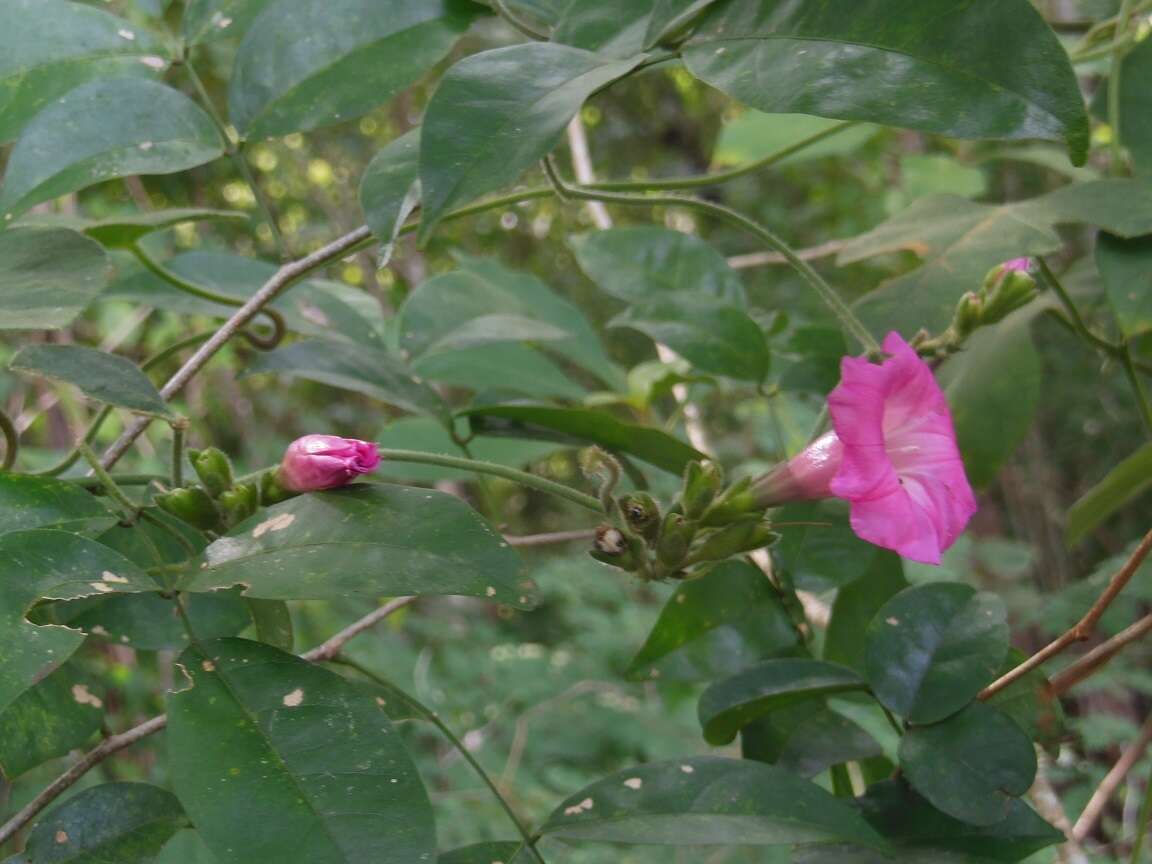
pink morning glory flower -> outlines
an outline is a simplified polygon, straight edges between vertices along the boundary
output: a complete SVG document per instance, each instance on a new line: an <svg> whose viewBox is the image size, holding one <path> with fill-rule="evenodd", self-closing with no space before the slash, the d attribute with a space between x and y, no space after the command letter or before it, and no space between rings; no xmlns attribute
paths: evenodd
<svg viewBox="0 0 1152 864"><path fill-rule="evenodd" d="M836 497L849 501L851 528L863 539L918 562L939 564L942 553L956 541L976 509L975 497L965 474L947 401L930 369L898 334L892 331L884 340L883 348L888 357L877 365L866 358L846 357L841 360L841 380L827 401L834 428L788 462L777 467L754 484L758 505L774 506L790 501Z"/></svg>
<svg viewBox="0 0 1152 864"><path fill-rule="evenodd" d="M380 458L375 443L329 435L314 434L301 437L291 443L285 453L277 475L280 484L284 489L294 492L312 492L339 487L347 484L360 475L374 471L379 466Z"/></svg>

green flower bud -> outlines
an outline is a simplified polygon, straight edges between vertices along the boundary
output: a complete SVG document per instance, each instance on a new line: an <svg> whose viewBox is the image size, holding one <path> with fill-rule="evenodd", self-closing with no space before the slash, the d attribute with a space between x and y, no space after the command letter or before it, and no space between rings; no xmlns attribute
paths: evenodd
<svg viewBox="0 0 1152 864"><path fill-rule="evenodd" d="M1037 296L1038 290L1035 278L1031 274L1032 261L1028 258L1017 258L1005 262L991 269L985 277L980 292L983 305L981 324L988 325L998 322L1009 314L1025 305Z"/></svg>
<svg viewBox="0 0 1152 864"><path fill-rule="evenodd" d="M685 469L681 499L681 505L685 514L691 519L697 518L705 512L719 491L723 482L722 471L715 462L689 462Z"/></svg>
<svg viewBox="0 0 1152 864"><path fill-rule="evenodd" d="M703 526L721 526L741 519L765 509L757 501L757 495L751 490L752 478L745 478L726 490L708 509L700 521Z"/></svg>
<svg viewBox="0 0 1152 864"><path fill-rule="evenodd" d="M681 514L675 513L670 513L664 518L656 544L656 556L659 562L670 570L675 570L682 566L695 532L694 525Z"/></svg>
<svg viewBox="0 0 1152 864"><path fill-rule="evenodd" d="M713 560L722 560L769 545L776 537L769 522L759 518L751 518L730 524L708 535L704 540L689 556L689 563Z"/></svg>
<svg viewBox="0 0 1152 864"><path fill-rule="evenodd" d="M220 525L220 515L213 501L204 490L197 488L181 488L155 496L155 502L158 507L201 530L216 530Z"/></svg>
<svg viewBox="0 0 1152 864"><path fill-rule="evenodd" d="M981 326L983 322L984 309L981 297L972 292L966 292L961 298L955 310L951 329L961 341Z"/></svg>
<svg viewBox="0 0 1152 864"><path fill-rule="evenodd" d="M223 514L225 527L229 529L255 513L258 507L258 494L255 484L244 484L221 493L217 500L219 507Z"/></svg>
<svg viewBox="0 0 1152 864"><path fill-rule="evenodd" d="M591 556L602 562L629 571L638 570L644 562L642 544L629 538L619 529L603 523L596 530L594 545Z"/></svg>
<svg viewBox="0 0 1152 864"><path fill-rule="evenodd" d="M659 505L651 495L643 492L635 492L620 498L618 503L621 511L629 526L636 532L648 540L653 540L658 536L660 527L661 517Z"/></svg>
<svg viewBox="0 0 1152 864"><path fill-rule="evenodd" d="M188 450L189 459L200 480L210 495L215 498L232 487L234 482L232 466L226 454L217 448L207 448L203 450Z"/></svg>

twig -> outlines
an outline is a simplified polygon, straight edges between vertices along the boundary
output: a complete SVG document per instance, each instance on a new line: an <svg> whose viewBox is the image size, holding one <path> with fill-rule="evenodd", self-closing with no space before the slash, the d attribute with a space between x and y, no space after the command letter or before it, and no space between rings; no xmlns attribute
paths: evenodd
<svg viewBox="0 0 1152 864"><path fill-rule="evenodd" d="M1128 583L1152 549L1152 529L1141 541L1128 560L1112 578L1103 592L1080 621L1054 641L989 685L979 694L978 699L986 700L1063 651L1072 644L1089 638L1101 617L1116 597Z"/></svg>
<svg viewBox="0 0 1152 864"><path fill-rule="evenodd" d="M1059 864L1088 864L1088 860L1082 847L1071 836L1072 827L1058 795L1052 785L1049 774L1051 759L1040 749L1037 754L1037 770L1034 782L1029 794L1039 814L1066 836L1066 841L1057 852Z"/></svg>
<svg viewBox="0 0 1152 864"><path fill-rule="evenodd" d="M53 801L81 779L87 772L117 752L165 728L168 717L163 714L152 718L124 732L106 738L40 792L34 799L0 827L0 847L12 838ZM368 614L342 630L320 645L301 655L302 659L314 662L331 659L351 640L398 610L414 601L416 597L401 597L393 600Z"/></svg>
<svg viewBox="0 0 1152 864"><path fill-rule="evenodd" d="M504 535L504 539L511 547L531 547L558 544L591 539L596 535L595 529L580 529L530 535Z"/></svg>
<svg viewBox="0 0 1152 864"><path fill-rule="evenodd" d="M1136 765L1152 740L1152 714L1145 721L1137 738L1124 752L1094 792L1072 829L1072 837L1081 843L1094 829L1109 801L1130 770Z"/></svg>
<svg viewBox="0 0 1152 864"><path fill-rule="evenodd" d="M1051 678L1046 693L1052 697L1059 696L1094 673L1106 664L1127 645L1142 638L1152 631L1152 614L1149 614L1116 635L1096 647Z"/></svg>
<svg viewBox="0 0 1152 864"><path fill-rule="evenodd" d="M728 265L734 269L749 269L761 266L789 264L788 259L780 253L774 252L758 252L728 257ZM796 257L803 261L816 260L838 254L850 241L843 239L834 239L813 247L796 251Z"/></svg>
<svg viewBox="0 0 1152 864"><path fill-rule="evenodd" d="M372 236L368 227L360 227L301 259L283 266L190 357L159 391L166 401L178 394L197 373L250 321L286 287L321 266L341 256ZM142 417L133 422L103 456L104 468L110 468L121 458L152 422L152 418Z"/></svg>

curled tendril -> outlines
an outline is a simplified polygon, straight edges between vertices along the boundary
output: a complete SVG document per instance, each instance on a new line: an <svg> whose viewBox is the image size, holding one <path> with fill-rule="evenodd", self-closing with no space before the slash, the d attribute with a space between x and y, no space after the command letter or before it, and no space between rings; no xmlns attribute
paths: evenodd
<svg viewBox="0 0 1152 864"><path fill-rule="evenodd" d="M5 442L4 460L0 464L0 470L8 471L14 464L19 450L19 436L14 424L4 411L0 409L0 431L3 435Z"/></svg>

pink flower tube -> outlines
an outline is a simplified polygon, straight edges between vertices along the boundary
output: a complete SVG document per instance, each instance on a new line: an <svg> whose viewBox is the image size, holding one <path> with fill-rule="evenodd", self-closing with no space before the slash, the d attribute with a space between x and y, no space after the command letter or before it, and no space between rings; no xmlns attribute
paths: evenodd
<svg viewBox="0 0 1152 864"><path fill-rule="evenodd" d="M841 360L841 381L827 399L834 429L791 460L775 468L753 485L758 505L774 506L791 501L836 497L849 501L851 527L860 538L893 551L910 560L938 565L942 553L954 543L977 508L975 498L964 471L946 398L929 368L899 335L892 331L882 343L888 359L877 365L864 358L846 357Z"/></svg>
<svg viewBox="0 0 1152 864"><path fill-rule="evenodd" d="M301 493L336 488L347 484L359 475L375 471L380 462L376 444L359 440L319 434L312 434L297 439L287 448L276 478L284 489Z"/></svg>

